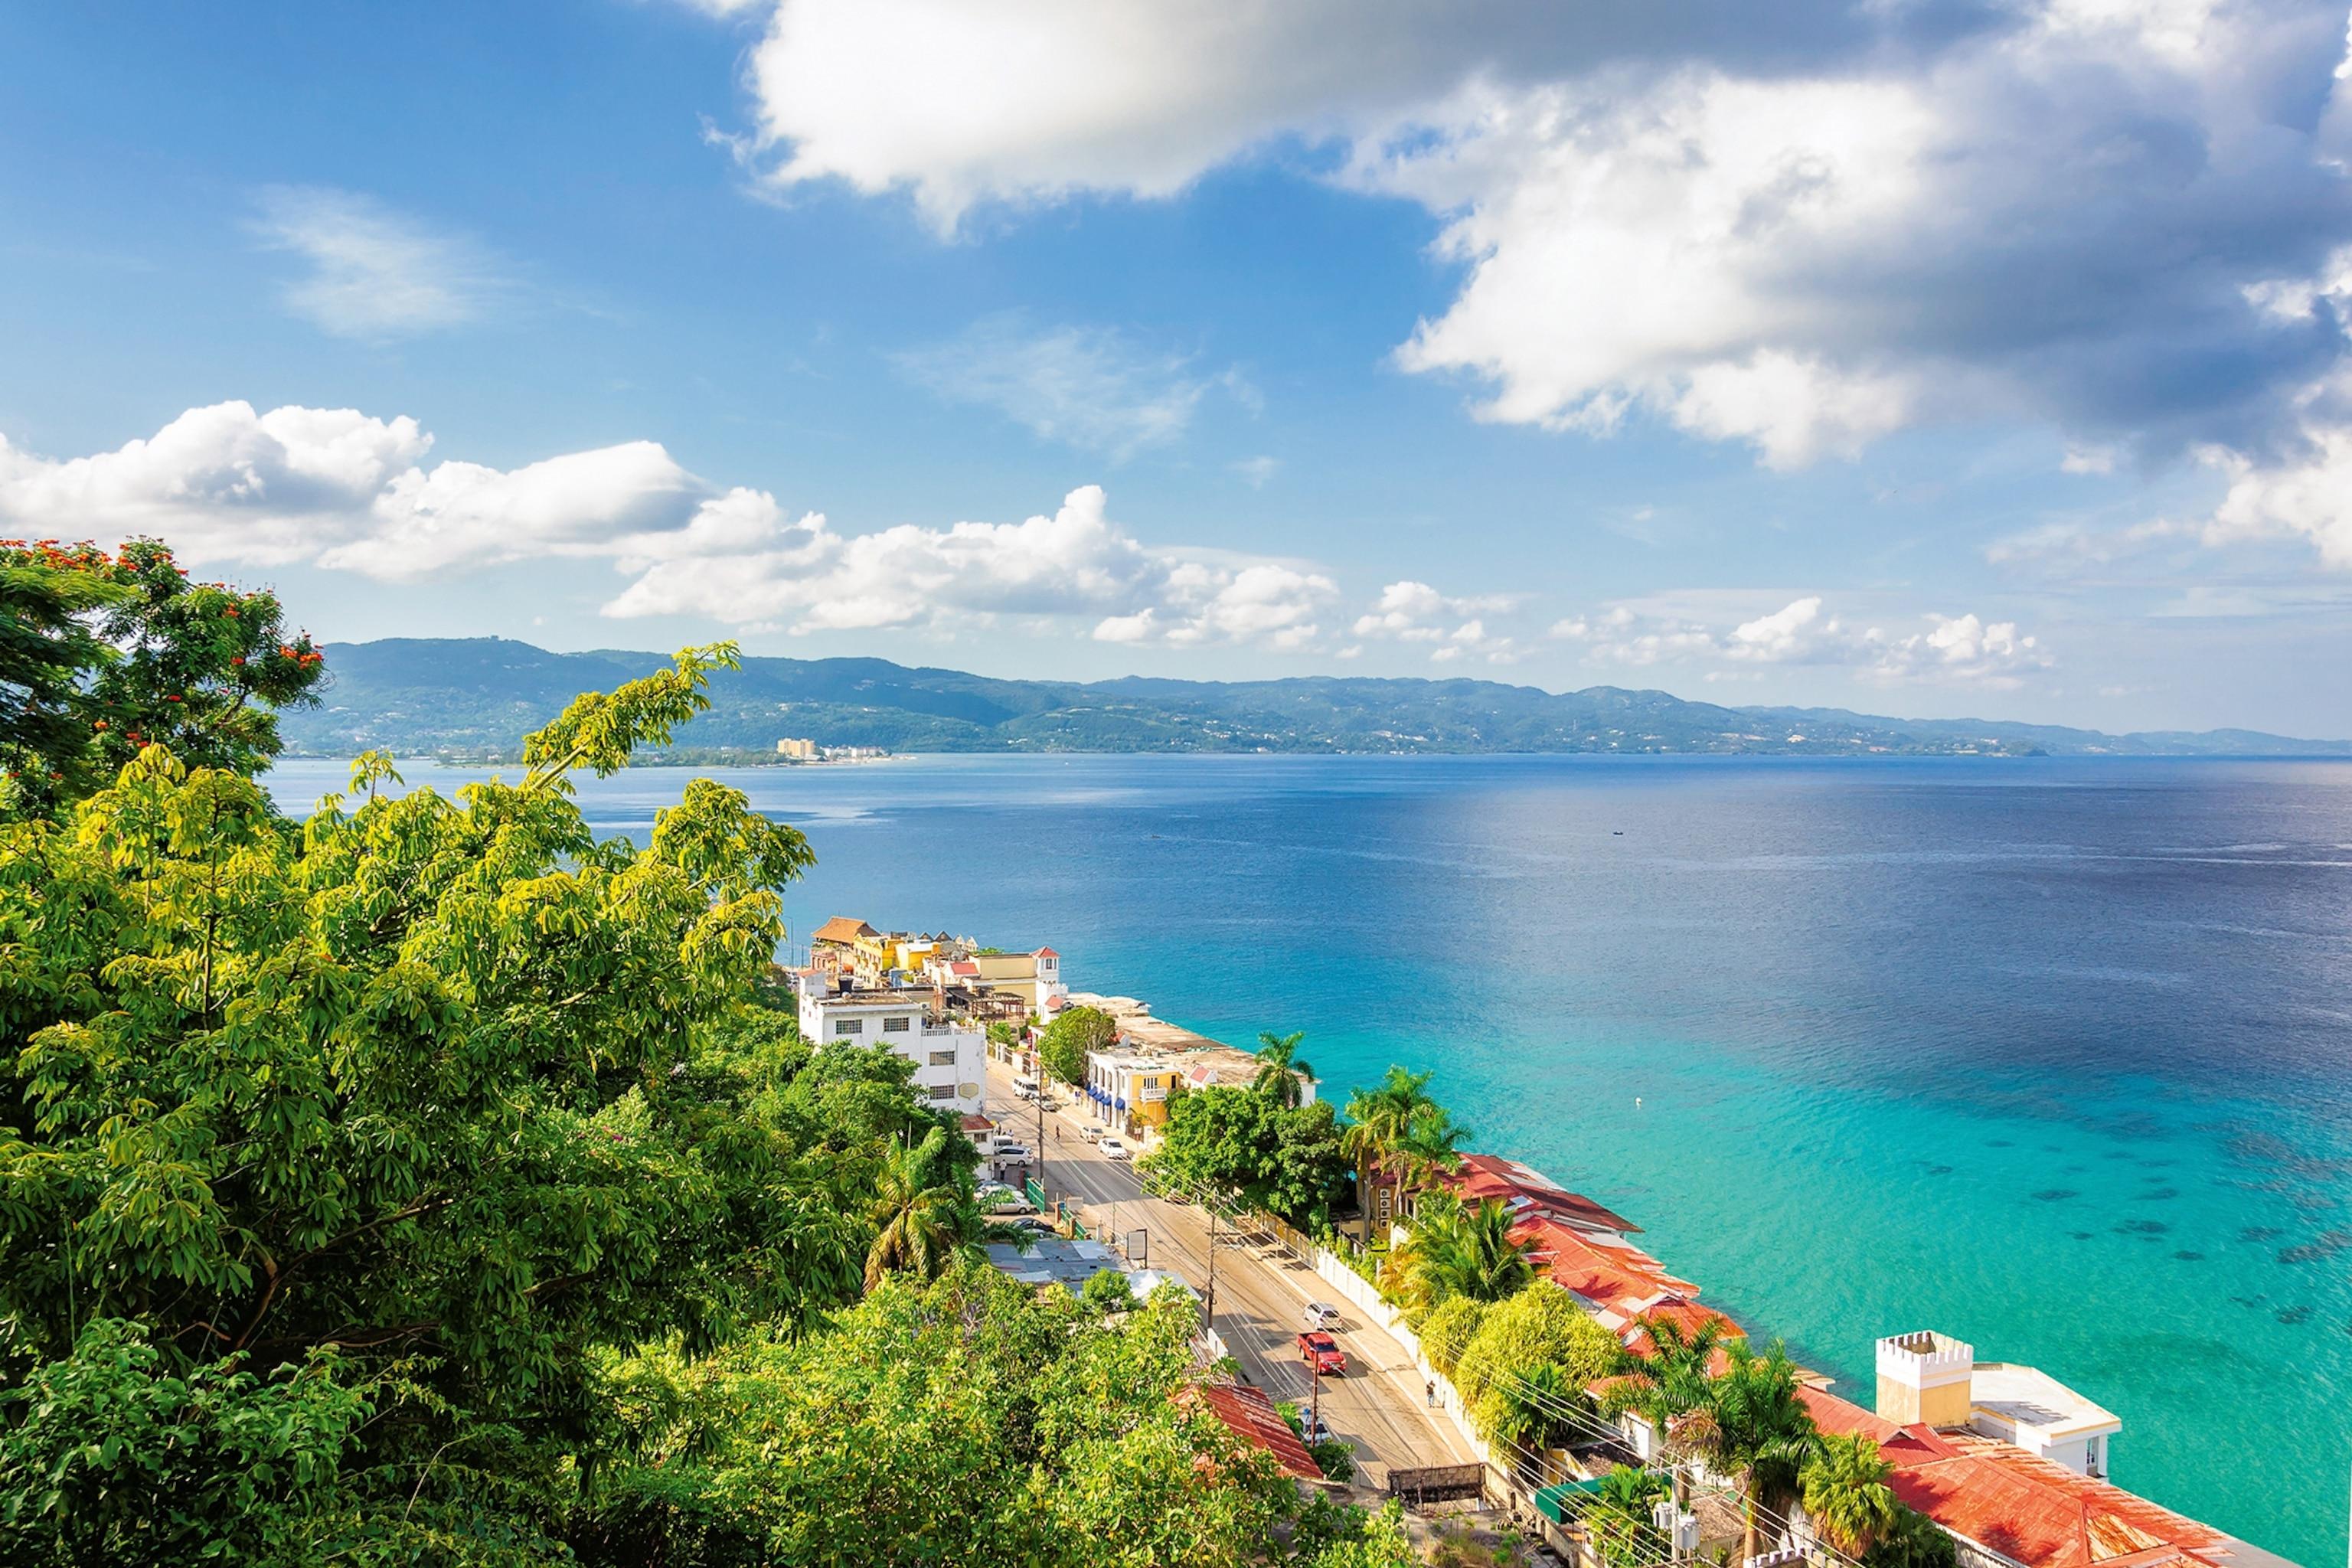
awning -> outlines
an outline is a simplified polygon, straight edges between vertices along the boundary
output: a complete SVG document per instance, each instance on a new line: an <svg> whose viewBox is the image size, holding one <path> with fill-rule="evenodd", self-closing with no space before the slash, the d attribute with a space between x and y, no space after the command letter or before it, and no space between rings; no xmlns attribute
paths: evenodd
<svg viewBox="0 0 2352 1568"><path fill-rule="evenodd" d="M1565 1524L1580 1515L1591 1498L1601 1489L1604 1481L1599 1478L1552 1484L1538 1489L1533 1499L1536 1509L1542 1517L1557 1524Z"/></svg>

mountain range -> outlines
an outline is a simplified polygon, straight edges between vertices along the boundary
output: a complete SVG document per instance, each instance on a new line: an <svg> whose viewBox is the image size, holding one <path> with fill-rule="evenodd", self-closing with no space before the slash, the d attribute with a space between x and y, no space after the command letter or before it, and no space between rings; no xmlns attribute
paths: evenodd
<svg viewBox="0 0 2352 1568"><path fill-rule="evenodd" d="M1082 683L1003 679L871 658L745 658L741 670L713 677L710 710L684 729L667 760L696 763L771 761L780 737L908 752L1617 752L1839 755L1900 754L2352 755L2352 742L2295 739L2242 730L2121 733L1999 721L1897 719L1821 708L1733 707L1682 700L1661 690L1597 687L1564 693L1486 680L1310 677L1237 683L1129 678ZM340 756L375 747L404 757L491 761L516 757L522 739L583 690L606 690L667 665L665 656L620 649L564 654L503 638L394 639L325 647L331 679L320 707L284 714L280 728L294 754Z"/></svg>

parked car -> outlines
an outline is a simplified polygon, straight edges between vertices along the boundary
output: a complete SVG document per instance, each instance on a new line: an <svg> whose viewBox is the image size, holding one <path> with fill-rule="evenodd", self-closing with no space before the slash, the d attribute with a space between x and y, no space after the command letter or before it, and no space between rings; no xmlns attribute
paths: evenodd
<svg viewBox="0 0 2352 1568"><path fill-rule="evenodd" d="M1106 1157L1115 1161L1130 1160L1133 1153L1123 1141L1114 1137L1106 1137L1100 1140L1099 1148Z"/></svg>
<svg viewBox="0 0 2352 1568"><path fill-rule="evenodd" d="M1026 1163L1034 1157L1026 1145L1010 1141L999 1142L992 1157L1001 1162Z"/></svg>
<svg viewBox="0 0 2352 1568"><path fill-rule="evenodd" d="M1347 1369L1347 1356L1328 1332L1307 1331L1297 1335L1297 1342L1302 1354L1302 1361L1321 1375L1343 1376Z"/></svg>
<svg viewBox="0 0 2352 1568"><path fill-rule="evenodd" d="M1341 1314L1336 1306L1328 1302L1312 1301L1302 1310L1302 1321L1307 1330L1332 1330L1341 1327Z"/></svg>
<svg viewBox="0 0 2352 1568"><path fill-rule="evenodd" d="M1102 1139L1103 1135L1099 1128L1092 1126L1087 1126L1082 1128L1080 1136L1088 1142L1097 1142Z"/></svg>
<svg viewBox="0 0 2352 1568"><path fill-rule="evenodd" d="M1310 1445L1336 1441L1338 1436L1318 1413L1309 1409L1299 1414L1299 1434L1303 1441Z"/></svg>

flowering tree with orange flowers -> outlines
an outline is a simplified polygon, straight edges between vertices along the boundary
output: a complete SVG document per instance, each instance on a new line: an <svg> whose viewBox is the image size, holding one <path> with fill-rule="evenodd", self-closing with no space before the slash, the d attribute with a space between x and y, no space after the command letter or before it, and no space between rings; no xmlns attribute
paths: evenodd
<svg viewBox="0 0 2352 1568"><path fill-rule="evenodd" d="M150 744L164 744L184 764L249 775L265 768L280 749L276 711L315 701L324 661L306 633L289 633L275 594L191 580L163 543L142 538L111 552L92 544L0 540L0 809L38 809L89 794Z"/></svg>

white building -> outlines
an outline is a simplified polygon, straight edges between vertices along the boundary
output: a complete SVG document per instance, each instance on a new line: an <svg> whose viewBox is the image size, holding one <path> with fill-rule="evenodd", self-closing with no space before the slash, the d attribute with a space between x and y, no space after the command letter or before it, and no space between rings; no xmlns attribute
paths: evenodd
<svg viewBox="0 0 2352 1568"><path fill-rule="evenodd" d="M913 1063L915 1089L936 1108L967 1115L986 1115L985 1032L978 1026L933 1018L931 992L915 989L852 991L828 995L821 979L803 978L799 995L799 1026L803 1037L817 1048L842 1043L884 1046Z"/></svg>
<svg viewBox="0 0 2352 1568"><path fill-rule="evenodd" d="M1963 1428L2008 1444L2081 1475L2104 1479L2109 1472L2109 1441L2122 1430L2119 1417L2037 1369L2022 1364L1977 1362L1972 1345L1940 1333L1921 1332L1882 1339L1875 1346L1879 1414L1901 1425L1916 1422L1940 1428Z"/></svg>

